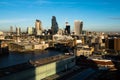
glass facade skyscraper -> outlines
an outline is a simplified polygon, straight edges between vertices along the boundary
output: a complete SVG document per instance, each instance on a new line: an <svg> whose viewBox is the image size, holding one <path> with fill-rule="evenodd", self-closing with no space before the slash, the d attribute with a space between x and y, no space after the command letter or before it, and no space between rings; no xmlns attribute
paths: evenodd
<svg viewBox="0 0 120 80"><path fill-rule="evenodd" d="M58 24L56 20L56 17L54 16L52 16L52 21L51 19L52 27L51 25L52 34L56 34L58 31Z"/></svg>

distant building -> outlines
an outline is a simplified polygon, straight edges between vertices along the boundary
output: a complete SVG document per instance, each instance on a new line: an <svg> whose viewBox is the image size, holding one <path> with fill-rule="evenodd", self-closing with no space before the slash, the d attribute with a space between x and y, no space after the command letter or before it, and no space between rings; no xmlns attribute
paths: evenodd
<svg viewBox="0 0 120 80"><path fill-rule="evenodd" d="M4 33L0 31L0 39L4 39L5 38Z"/></svg>
<svg viewBox="0 0 120 80"><path fill-rule="evenodd" d="M111 39L106 39L105 44L106 49L109 50L120 51L120 38L109 38Z"/></svg>
<svg viewBox="0 0 120 80"><path fill-rule="evenodd" d="M36 35L41 35L42 33L42 22L41 21L36 19L35 26L35 31Z"/></svg>
<svg viewBox="0 0 120 80"><path fill-rule="evenodd" d="M78 44L75 50L76 57L77 56L82 56L80 55L88 56L92 55L93 51L94 53L94 48L92 47L88 48L90 47L87 45L82 45Z"/></svg>
<svg viewBox="0 0 120 80"><path fill-rule="evenodd" d="M17 27L16 28L16 35L19 36L21 32L21 28Z"/></svg>
<svg viewBox="0 0 120 80"><path fill-rule="evenodd" d="M13 31L13 26L10 26L10 32L12 35Z"/></svg>
<svg viewBox="0 0 120 80"><path fill-rule="evenodd" d="M54 36L53 34L53 41L67 41L72 40L74 39L70 36L64 35L55 34Z"/></svg>
<svg viewBox="0 0 120 80"><path fill-rule="evenodd" d="M19 51L17 52L21 51L19 52L30 51L39 50L43 50L49 47L49 44L44 42L43 40L41 43L37 43L27 42L29 43L25 42L11 43L9 45L9 49L12 51Z"/></svg>
<svg viewBox="0 0 120 80"><path fill-rule="evenodd" d="M56 34L58 31L58 24L56 20L56 17L54 16L52 16L52 27L51 25L52 34Z"/></svg>
<svg viewBox="0 0 120 80"><path fill-rule="evenodd" d="M20 36L22 32L21 28L20 27L19 30Z"/></svg>
<svg viewBox="0 0 120 80"><path fill-rule="evenodd" d="M66 22L65 34L70 34L70 26L68 22Z"/></svg>
<svg viewBox="0 0 120 80"><path fill-rule="evenodd" d="M75 35L79 35L82 34L83 22L81 21L75 20L74 25L74 29Z"/></svg>
<svg viewBox="0 0 120 80"><path fill-rule="evenodd" d="M63 35L63 32L65 32L61 29L59 29L57 33L59 35Z"/></svg>
<svg viewBox="0 0 120 80"><path fill-rule="evenodd" d="M0 55L2 55L9 54L9 50L8 45L4 40L0 40Z"/></svg>
<svg viewBox="0 0 120 80"><path fill-rule="evenodd" d="M86 30L82 30L82 34L85 35L87 35L87 31Z"/></svg>
<svg viewBox="0 0 120 80"><path fill-rule="evenodd" d="M50 35L52 34L52 30L50 29L48 29L47 34Z"/></svg>
<svg viewBox="0 0 120 80"><path fill-rule="evenodd" d="M27 30L28 35L32 35L34 32L34 28L30 27L28 27Z"/></svg>
<svg viewBox="0 0 120 80"><path fill-rule="evenodd" d="M44 29L42 33L42 35L47 35L48 34L46 29Z"/></svg>

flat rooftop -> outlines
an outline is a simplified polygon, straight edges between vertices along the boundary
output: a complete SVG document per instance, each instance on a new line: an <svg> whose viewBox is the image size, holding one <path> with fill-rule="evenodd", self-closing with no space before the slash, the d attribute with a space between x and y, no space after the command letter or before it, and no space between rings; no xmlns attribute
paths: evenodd
<svg viewBox="0 0 120 80"><path fill-rule="evenodd" d="M35 60L46 58L57 55L61 54L65 54L59 51L53 50L46 50L44 51L34 51L29 53L29 52L24 53L12 52L11 52L7 55L0 56L0 69L3 68L15 65L25 63L29 61L30 60L34 61Z"/></svg>
<svg viewBox="0 0 120 80"><path fill-rule="evenodd" d="M29 60L29 63L35 66L35 67L38 66L42 65L53 62L65 59L73 56L74 55L64 55L60 54L58 55L46 58L33 61Z"/></svg>
<svg viewBox="0 0 120 80"><path fill-rule="evenodd" d="M3 77L11 74L25 70L32 68L36 68L35 67L47 64L53 62L65 59L73 56L74 55L66 55L58 54L60 55L53 56L46 58L35 60L29 60L29 61L24 63L18 64L4 68L0 68L0 77Z"/></svg>

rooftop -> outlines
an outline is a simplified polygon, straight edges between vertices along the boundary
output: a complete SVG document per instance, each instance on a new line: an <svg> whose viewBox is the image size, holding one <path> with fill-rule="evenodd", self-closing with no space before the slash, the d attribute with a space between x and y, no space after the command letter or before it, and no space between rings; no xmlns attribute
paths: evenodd
<svg viewBox="0 0 120 80"><path fill-rule="evenodd" d="M31 68L35 68L35 67L47 64L53 62L60 60L61 60L74 56L72 55L64 55L60 54L58 55L46 58L35 60L29 60L29 61L24 63L18 64L4 68L0 68L0 77L6 76L11 74L25 70Z"/></svg>

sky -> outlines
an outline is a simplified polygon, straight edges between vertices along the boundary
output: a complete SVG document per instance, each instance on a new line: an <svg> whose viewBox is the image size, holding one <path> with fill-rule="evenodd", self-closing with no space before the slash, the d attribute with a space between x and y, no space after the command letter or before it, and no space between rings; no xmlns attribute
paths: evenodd
<svg viewBox="0 0 120 80"><path fill-rule="evenodd" d="M42 21L42 25L43 29L50 29L51 27L51 22L52 16L56 16L56 19L58 23L59 28L64 29L65 27L65 23L66 21L69 22L72 31L74 28L74 21L77 20L83 21L83 28L84 30L95 31L120 31L120 0L0 0L0 31L8 31L10 30L10 26L17 27L22 27L20 28L24 31L26 31L27 27L34 27L35 25L35 20L38 19Z"/></svg>

